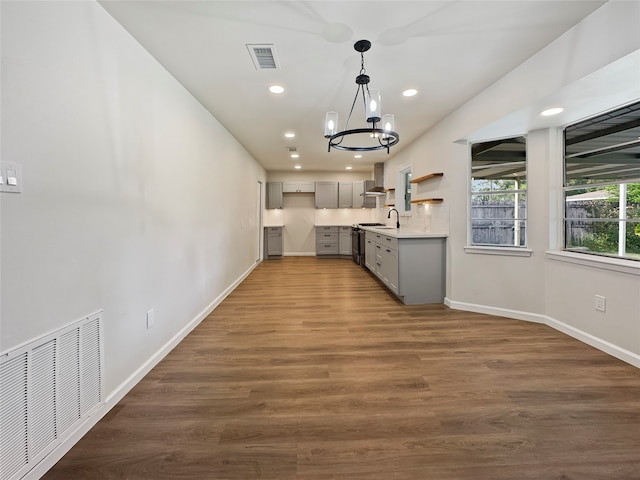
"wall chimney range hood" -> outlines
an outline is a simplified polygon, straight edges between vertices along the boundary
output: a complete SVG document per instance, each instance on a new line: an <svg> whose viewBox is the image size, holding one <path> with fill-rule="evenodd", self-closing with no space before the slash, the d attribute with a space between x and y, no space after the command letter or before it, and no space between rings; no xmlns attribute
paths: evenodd
<svg viewBox="0 0 640 480"><path fill-rule="evenodd" d="M386 194L384 187L384 163L374 163L374 176L373 187L366 189L364 195L371 196L381 196Z"/></svg>

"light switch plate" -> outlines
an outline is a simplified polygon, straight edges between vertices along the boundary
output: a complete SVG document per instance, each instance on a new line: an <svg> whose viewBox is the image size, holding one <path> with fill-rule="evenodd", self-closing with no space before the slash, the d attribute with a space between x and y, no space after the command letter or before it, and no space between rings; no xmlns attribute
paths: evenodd
<svg viewBox="0 0 640 480"><path fill-rule="evenodd" d="M0 184L0 192L15 193L21 193L23 181L22 178L22 168L20 164L14 162L2 161L0 164L0 176L3 180Z"/></svg>

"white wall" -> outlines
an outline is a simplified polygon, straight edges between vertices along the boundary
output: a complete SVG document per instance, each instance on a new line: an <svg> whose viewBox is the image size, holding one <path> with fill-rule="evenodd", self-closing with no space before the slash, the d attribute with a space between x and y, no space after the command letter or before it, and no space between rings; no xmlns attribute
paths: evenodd
<svg viewBox="0 0 640 480"><path fill-rule="evenodd" d="M105 397L121 394L120 387L183 329L198 321L256 264L258 230L257 181L266 179L264 170L235 139L96 2L2 2L2 133L1 158L23 164L24 186L23 194L1 194L1 290L0 351L6 351L96 311L104 309ZM147 331L144 317L148 309L155 309L155 326Z"/></svg>
<svg viewBox="0 0 640 480"><path fill-rule="evenodd" d="M499 122L504 118L520 118L514 112L534 110L548 101L562 99L557 93L590 94L578 102L580 119L640 98L640 69L638 51L640 47L640 2L610 2L492 86L461 107L385 164L386 183L392 179L395 171L405 165L412 165L414 177L441 171L445 176L435 185L422 187L444 198L450 212L450 224L447 251L447 302L455 307L545 322L640 366L640 276L547 259L545 251L558 247L558 200L560 196L562 161L558 128L524 130L512 122ZM520 134L528 135L528 246L532 254L526 257L466 254L469 166L469 148L464 139L487 139L488 131L495 138ZM607 313L595 312L592 306L595 292L607 296ZM583 80L592 75L598 77L600 89L585 89ZM619 64L626 65L628 75L619 75ZM620 78L631 80L620 86Z"/></svg>

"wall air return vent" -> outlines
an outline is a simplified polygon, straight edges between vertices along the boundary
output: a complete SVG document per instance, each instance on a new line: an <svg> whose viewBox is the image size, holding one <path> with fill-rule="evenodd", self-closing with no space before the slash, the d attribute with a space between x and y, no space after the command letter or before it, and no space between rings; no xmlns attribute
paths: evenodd
<svg viewBox="0 0 640 480"><path fill-rule="evenodd" d="M0 352L0 480L17 480L22 478L59 444L70 438L79 423L90 416L102 403L103 354L101 327L102 315L101 311L71 324L64 328L4 353Z"/></svg>
<svg viewBox="0 0 640 480"><path fill-rule="evenodd" d="M273 44L246 44L247 48L253 61L254 65L256 69L279 69L279 66L274 46Z"/></svg>
<svg viewBox="0 0 640 480"><path fill-rule="evenodd" d="M297 147L295 146L287 146L286 148L289 153L297 153Z"/></svg>

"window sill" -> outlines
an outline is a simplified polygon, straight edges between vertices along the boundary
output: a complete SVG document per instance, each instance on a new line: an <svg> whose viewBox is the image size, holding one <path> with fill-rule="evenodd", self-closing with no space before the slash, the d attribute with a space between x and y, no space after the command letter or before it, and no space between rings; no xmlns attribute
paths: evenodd
<svg viewBox="0 0 640 480"><path fill-rule="evenodd" d="M464 246L465 253L472 254L494 255L509 256L530 257L532 253L531 249L520 247L509 247L487 246Z"/></svg>
<svg viewBox="0 0 640 480"><path fill-rule="evenodd" d="M640 276L640 262L618 258L614 258L563 251L547 251L546 254L547 259L575 264L633 275Z"/></svg>

